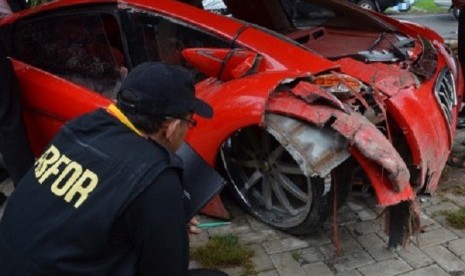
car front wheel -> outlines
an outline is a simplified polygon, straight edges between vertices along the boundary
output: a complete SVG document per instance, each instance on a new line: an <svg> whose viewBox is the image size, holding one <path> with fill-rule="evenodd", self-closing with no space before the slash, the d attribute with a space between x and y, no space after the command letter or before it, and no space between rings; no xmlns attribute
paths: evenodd
<svg viewBox="0 0 465 276"><path fill-rule="evenodd" d="M460 9L456 7L455 6L452 10L453 14L456 19L459 19L460 13Z"/></svg>
<svg viewBox="0 0 465 276"><path fill-rule="evenodd" d="M377 8L374 2L370 0L361 0L357 2L357 5L365 9L377 11Z"/></svg>
<svg viewBox="0 0 465 276"><path fill-rule="evenodd" d="M231 189L234 197L248 212L261 221L274 227L292 234L305 234L311 232L326 219L328 212L327 198L324 193L325 189L325 179L318 177L309 177L305 176L295 159L278 141L264 129L259 127L250 127L241 130L228 140L223 147L222 154L225 169L232 185Z"/></svg>

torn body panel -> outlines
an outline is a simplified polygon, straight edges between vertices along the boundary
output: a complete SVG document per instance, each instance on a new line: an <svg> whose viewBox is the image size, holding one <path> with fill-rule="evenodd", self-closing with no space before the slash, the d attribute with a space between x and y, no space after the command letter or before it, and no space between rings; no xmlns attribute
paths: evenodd
<svg viewBox="0 0 465 276"><path fill-rule="evenodd" d="M462 97L460 92L457 96L455 82L451 76L456 69L452 61L441 58L445 55L433 55L437 60L433 65L429 62L420 63L424 66L434 66L422 69L440 71L438 79L428 79L424 76L420 76L423 80L420 86L418 77L410 71L408 66L404 69L399 68L397 64L363 64L355 60L345 59L339 61L343 72L359 79L373 88L374 93L384 95L383 104L389 116L388 127L391 131L393 122L399 130L398 135L405 137L405 141L408 145L408 152L399 152L410 163L406 165L419 173L411 176L410 183L418 190L425 188L429 192L433 192L437 187L441 172L445 165L452 146L455 129L456 116L458 108L458 99ZM412 71L415 72L422 71L418 64ZM435 87L433 94L430 87Z"/></svg>
<svg viewBox="0 0 465 276"><path fill-rule="evenodd" d="M261 76L261 85L275 88L266 90L266 94L243 97L238 97L244 101L231 101L229 97L234 98L248 87L236 86L233 81L226 85L228 94L215 92L221 85L224 92L225 85L213 79L206 80L201 85L199 91L206 91L205 95L200 95L209 101L217 103L221 101L225 104L217 104L216 117L208 124L202 124L190 133L188 139L189 144L200 149L211 148L199 146L208 140L202 139L202 135L194 135L195 131L200 131L224 135L224 139L217 137L208 141L222 141L231 135L233 130L243 128L252 125L260 125L264 123L268 131L293 155L295 160L300 160L299 165L305 175L324 177L346 159L350 152L353 156L363 167L377 194L379 205L386 206L413 199L414 194L409 184L409 172L403 160L389 141L376 127L372 122L343 103L333 95L320 90L319 86L310 84L308 75L296 74L293 78L289 78L289 73L285 75L278 73L267 74L268 83L262 82L265 78ZM293 117L312 124L304 125L300 124L302 128L294 129L286 124L297 125L288 117ZM329 140L327 145L316 150L314 147L318 141L325 138ZM199 151L208 160L216 160L214 150L210 153ZM260 116L263 111L286 115L287 117ZM292 92L272 92L277 90L281 90L288 85L293 86ZM229 124L225 125L220 122L232 119L231 114L238 125ZM204 126L217 131L205 131ZM252 83L256 76L249 78ZM240 110L248 110L247 114ZM224 130L225 126L232 129Z"/></svg>
<svg viewBox="0 0 465 276"><path fill-rule="evenodd" d="M320 128L302 122L298 123L293 119L286 116L282 116L274 114L267 114L265 117L265 123L269 132L294 156L305 175L309 177L316 176L324 177L350 156L347 147L347 140L341 135L330 129Z"/></svg>
<svg viewBox="0 0 465 276"><path fill-rule="evenodd" d="M410 175L405 163L389 141L375 126L364 117L356 112L346 113L330 107L322 105L310 105L304 101L298 99L291 93L281 93L273 95L270 99L267 108L267 112L273 112L299 118L320 127L324 126L331 127L347 139L350 145L351 151L356 159L361 161L361 165L369 178L373 180L372 184L377 192L378 203L382 206L392 205L405 200L410 200L414 198L414 194L409 183L409 179Z"/></svg>
<svg viewBox="0 0 465 276"><path fill-rule="evenodd" d="M337 108L337 104L332 103L330 99L323 97L324 101L314 101L321 98L319 92L314 93L312 89L308 90L302 89L302 87L312 88L308 85L296 85L297 89L291 88L287 91L277 92L271 95L267 107L267 112L275 113L298 118L320 128L320 130L329 129L336 132L345 139L350 153L360 166L375 192L378 204L383 207L388 207L386 219L386 231L389 236L389 247L395 247L406 244L408 236L420 229L418 208L410 208L415 206L415 192L410 182L410 171L401 155L386 135L379 129L377 125L362 115L363 108L356 111L348 108ZM332 182L334 191L350 186L351 178L345 178L349 183ZM323 160L326 166L334 169L337 174L336 166L340 165L333 160ZM383 105L382 109L386 110L382 102L375 102L379 105ZM337 135L332 138L337 141ZM305 152L300 149L300 153Z"/></svg>

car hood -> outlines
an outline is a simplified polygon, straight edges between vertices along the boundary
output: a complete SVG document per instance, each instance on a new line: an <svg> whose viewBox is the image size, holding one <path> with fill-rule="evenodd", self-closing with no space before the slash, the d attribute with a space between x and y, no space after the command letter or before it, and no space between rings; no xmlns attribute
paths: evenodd
<svg viewBox="0 0 465 276"><path fill-rule="evenodd" d="M312 53L329 60L337 62L341 58L350 57L363 62L394 62L403 61L417 57L420 48L416 47L416 56L408 56L408 51L412 52L418 33L415 29L399 22L382 16L380 14L363 9L346 1L324 0L298 0L296 5L290 4L291 0L253 0L245 2L225 0L228 9L234 17L264 29L268 29L280 34L295 43L303 47ZM286 3L291 6L286 8Z"/></svg>

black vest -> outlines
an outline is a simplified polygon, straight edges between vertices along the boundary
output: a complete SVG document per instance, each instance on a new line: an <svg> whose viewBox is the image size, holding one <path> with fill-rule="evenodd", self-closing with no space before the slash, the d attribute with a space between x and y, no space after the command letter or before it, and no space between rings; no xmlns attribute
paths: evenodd
<svg viewBox="0 0 465 276"><path fill-rule="evenodd" d="M168 167L178 168L182 175L182 163L180 159L155 143L138 136L104 110L98 110L75 120L64 126L51 142L47 150L35 163L34 168L30 169L11 196L0 225L0 275L132 275L136 260L129 244L116 245L111 242L112 228L115 222L131 201L156 179L159 174Z"/></svg>

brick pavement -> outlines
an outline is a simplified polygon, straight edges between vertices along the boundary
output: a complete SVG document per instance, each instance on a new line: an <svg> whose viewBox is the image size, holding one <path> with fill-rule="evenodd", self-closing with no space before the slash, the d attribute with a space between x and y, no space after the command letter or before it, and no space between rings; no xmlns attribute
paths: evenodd
<svg viewBox="0 0 465 276"><path fill-rule="evenodd" d="M342 254L338 257L332 241L332 225L328 222L315 234L303 237L294 237L268 227L241 211L231 202L226 203L233 216L231 226L209 229L199 236L191 239L191 247L203 245L212 234L236 233L241 242L248 245L255 253L252 261L258 276L317 275L321 276L332 275L349 276L366 275L389 276L394 275L417 276L465 275L465 230L455 229L449 225L441 211L457 209L465 205L465 195L455 192L457 187L465 184L462 180L465 170L446 167L440 185L440 192L430 197L423 196L417 199L422 209L421 216L422 229L420 234L412 237L408 246L404 249L389 250L386 245L388 236L383 232L384 218L377 215L383 211L375 205L374 197L363 194L353 194L348 201L338 212L338 231ZM457 154L465 152L465 147L459 144L465 140L465 131L461 131L457 137L453 153ZM220 268L230 275L244 275L244 269L236 268ZM197 262L191 260L191 267L200 267Z"/></svg>
<svg viewBox="0 0 465 276"><path fill-rule="evenodd" d="M422 230L420 234L411 238L410 245L406 249L389 250L386 246L387 237L383 231L383 218L377 216L383 211L376 206L374 198L365 194L353 194L338 212L338 231L342 254L337 256L332 240L332 225L328 222L314 234L302 237L295 237L273 229L261 223L242 211L233 202L225 201L232 214L232 223L228 226L204 230L201 235L191 238L191 247L204 245L212 235L231 233L236 234L241 242L248 245L254 252L252 260L257 275L262 276L334 275L347 276L369 275L386 276L396 275L415 276L465 275L465 231L452 228L447 222L441 210L457 209L461 206L465 206L465 195L455 192L457 187L463 184L464 169L452 169L447 166L440 184L441 191L431 197L422 197L418 199L422 210L421 216ZM459 144L465 139L465 132L459 132L454 149L454 153L465 152L465 147ZM241 267L220 268L232 276L246 275ZM0 188L9 195L13 189L10 181L6 180ZM200 267L196 261L191 261L190 268ZM4 205L0 210L0 217L3 213Z"/></svg>
<svg viewBox="0 0 465 276"><path fill-rule="evenodd" d="M235 233L241 242L248 245L256 253L252 259L257 275L263 276L268 275L375 275L383 276L400 275L465 275L465 231L454 229L447 223L443 215L436 211L431 217L422 212L422 224L423 228L420 234L412 237L410 243L405 249L389 250L386 246L387 237L383 231L383 217L364 220L357 216L350 220L337 225L341 248L341 255L337 257L335 248L332 242L332 225L328 222L315 234L302 237L294 237L279 231L272 229L239 210L233 203L228 203L227 207L234 210L234 215L230 226L205 230L199 237L191 238L191 247L204 245L209 236L228 233ZM367 210L373 211L372 201L360 194L351 196L350 202ZM432 197L422 204L422 209L437 204L441 205L442 199ZM230 275L245 275L243 269L237 268L221 268ZM346 205L340 210L338 216L347 213L358 214L359 210L352 209ZM200 267L197 262L191 260L191 267ZM444 205L446 211L450 205Z"/></svg>

